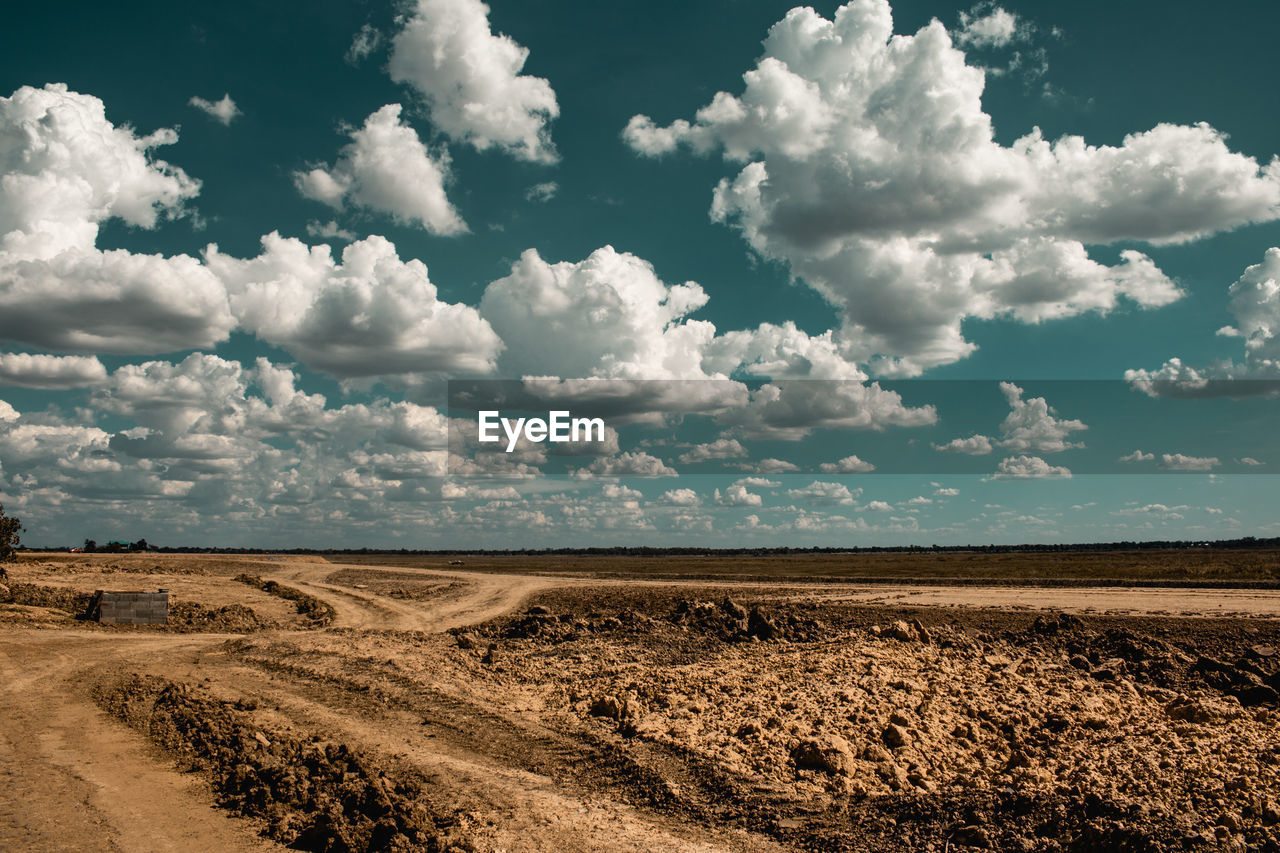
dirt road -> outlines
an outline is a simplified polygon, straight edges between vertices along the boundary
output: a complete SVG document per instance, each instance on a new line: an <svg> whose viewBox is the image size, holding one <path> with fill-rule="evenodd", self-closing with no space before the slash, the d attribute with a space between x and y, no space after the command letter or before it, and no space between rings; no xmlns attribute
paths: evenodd
<svg viewBox="0 0 1280 853"><path fill-rule="evenodd" d="M771 849L770 842L681 826L551 778L571 773L572 750L528 721L511 721L460 696L460 685L439 683L417 713L447 720L434 728L455 738L423 737L423 720L359 712L339 690L328 696L316 692L314 681L245 664L226 655L227 635L112 634L74 630L22 630L0 625L0 789L0 850L278 850L285 849L257 835L258 826L218 809L200 777L175 771L170 760L133 730L102 712L90 696L91 685L112 673L139 672L201 683L225 696L250 696L269 703L286 722L322 731L349 744L405 757L434 777L451 801L500 822L485 829L492 850L670 850L699 851ZM513 611L532 593L555 585L545 578L422 572L452 581L451 594L431 602L406 602L324 581L343 566L317 562L297 562L263 568L263 576L299 588L331 604L338 612L335 629L441 632ZM269 638L320 656L345 642L329 632L274 632ZM502 752L529 752L529 745L548 754L531 761L545 772L532 772L502 761Z"/></svg>

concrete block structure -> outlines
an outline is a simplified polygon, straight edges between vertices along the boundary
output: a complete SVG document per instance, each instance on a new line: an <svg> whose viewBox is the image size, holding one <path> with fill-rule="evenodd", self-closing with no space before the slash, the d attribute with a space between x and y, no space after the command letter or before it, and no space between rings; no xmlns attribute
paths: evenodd
<svg viewBox="0 0 1280 853"><path fill-rule="evenodd" d="M98 590L91 611L91 617L102 623L143 625L162 624L167 623L169 604L169 590L162 589L155 592L117 592Z"/></svg>

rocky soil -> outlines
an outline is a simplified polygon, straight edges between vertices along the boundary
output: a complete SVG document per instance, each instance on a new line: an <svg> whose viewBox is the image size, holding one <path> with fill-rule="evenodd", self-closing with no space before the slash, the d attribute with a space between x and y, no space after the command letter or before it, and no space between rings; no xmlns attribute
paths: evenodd
<svg viewBox="0 0 1280 853"><path fill-rule="evenodd" d="M736 821L814 850L942 850L959 846L1020 850L1085 850L1280 849L1280 719L1276 707L1280 673L1275 622L1224 625L1221 620L1093 619L1060 614L897 613L878 608L812 607L652 595L546 600L511 618L457 633L458 653L478 659L477 675L517 689L570 729L658 749L700 772L702 787L724 795L715 819ZM672 807L700 811L709 792L675 787Z"/></svg>

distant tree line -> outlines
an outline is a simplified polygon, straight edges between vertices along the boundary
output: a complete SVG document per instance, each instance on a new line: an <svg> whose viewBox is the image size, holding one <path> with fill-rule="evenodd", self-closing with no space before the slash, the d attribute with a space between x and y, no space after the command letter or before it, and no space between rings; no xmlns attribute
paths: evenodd
<svg viewBox="0 0 1280 853"><path fill-rule="evenodd" d="M116 553L145 552L149 550L159 550L147 544L145 538L135 542L111 541L101 546L94 539L85 539L82 550L87 553Z"/></svg>
<svg viewBox="0 0 1280 853"><path fill-rule="evenodd" d="M500 556L627 556L650 557L673 556L773 556L816 554L939 553L972 553L995 554L1026 553L1063 553L1205 549L1235 550L1280 548L1280 537L1264 538L1250 536L1228 540L1174 540L1122 541L1103 543L1043 544L932 545L809 547L772 547L736 548L625 546L573 548L514 549L405 549L365 548L351 549L211 547L197 546L150 546L144 538L133 543L113 541L102 547L92 540L86 540L83 548L86 552L113 553L144 551L163 553L271 554L290 555L378 555L433 556L483 555Z"/></svg>

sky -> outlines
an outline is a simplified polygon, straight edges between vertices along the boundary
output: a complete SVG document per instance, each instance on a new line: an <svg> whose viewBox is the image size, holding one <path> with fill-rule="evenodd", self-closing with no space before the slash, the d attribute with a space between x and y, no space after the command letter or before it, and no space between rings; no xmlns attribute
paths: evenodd
<svg viewBox="0 0 1280 853"><path fill-rule="evenodd" d="M1209 539L1278 535L1276 404L1280 366L1280 107L1273 33L1280 10L1248 5L978 3L629 2L411 0L402 3L29 5L0 35L0 504L23 521L32 546L143 538L155 544L260 547L514 548L603 545L846 546ZM479 411L512 418L566 411L603 421L603 440L479 442Z"/></svg>

